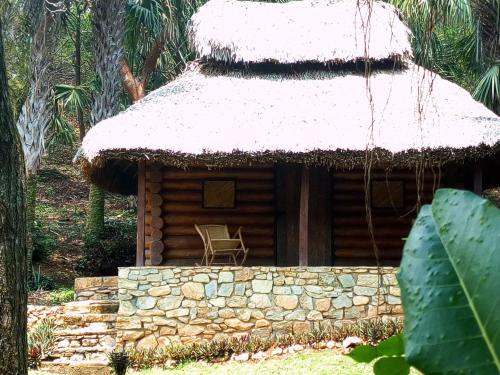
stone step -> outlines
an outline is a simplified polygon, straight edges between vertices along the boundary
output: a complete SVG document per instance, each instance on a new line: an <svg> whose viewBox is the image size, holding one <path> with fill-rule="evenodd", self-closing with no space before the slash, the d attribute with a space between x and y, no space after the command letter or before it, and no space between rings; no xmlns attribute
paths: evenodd
<svg viewBox="0 0 500 375"><path fill-rule="evenodd" d="M85 301L78 301L66 303L64 306L64 314L87 314L91 313L96 314L114 314L118 312L119 306L119 301L98 301L89 300Z"/></svg>
<svg viewBox="0 0 500 375"><path fill-rule="evenodd" d="M112 373L107 361L89 361L73 362L66 360L62 360L59 362L54 361L48 362L42 362L40 370L41 369L44 373L55 374L82 375L111 375Z"/></svg>
<svg viewBox="0 0 500 375"><path fill-rule="evenodd" d="M84 313L84 314L72 312L70 313L66 313L60 317L65 324L74 325L98 322L116 322L117 317L117 313Z"/></svg>
<svg viewBox="0 0 500 375"><path fill-rule="evenodd" d="M84 328L78 328L70 329L56 330L55 334L59 337L68 337L81 336L87 338L92 338L95 336L112 335L116 335L116 329L112 328L99 328L88 327Z"/></svg>

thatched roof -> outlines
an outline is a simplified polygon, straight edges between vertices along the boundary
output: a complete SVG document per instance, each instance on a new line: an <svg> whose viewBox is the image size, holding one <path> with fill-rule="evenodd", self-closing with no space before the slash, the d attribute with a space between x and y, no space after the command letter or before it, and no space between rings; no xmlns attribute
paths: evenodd
<svg viewBox="0 0 500 375"><path fill-rule="evenodd" d="M467 91L422 68L407 62L410 51L407 29L399 19L393 6L374 1L368 30L369 48L365 49L366 5L357 6L355 0L307 0L278 4L231 0L211 0L192 19L190 36L202 62L194 62L179 78L149 95L120 114L98 124L89 131L76 158L82 162L88 178L112 191L130 193L135 190L136 160L155 160L181 167L197 165L232 166L259 163L291 162L345 168L360 166L365 163L366 150L375 150L375 162L383 165L408 166L420 162L439 164L452 160L477 159L499 151L500 118L473 99ZM374 70L367 80L364 68L367 61Z"/></svg>
<svg viewBox="0 0 500 375"><path fill-rule="evenodd" d="M225 74L206 73L198 65L169 84L151 93L144 99L118 115L102 122L90 130L83 142L79 156L92 169L104 168L103 161L111 159L128 159L149 158L184 167L195 164L236 165L259 162L289 161L345 167L353 167L364 163L364 153L367 148L378 149L379 160L396 165L409 165L413 159L409 156L422 157L434 163L441 163L452 159L475 158L493 152L500 138L500 119L481 104L473 100L467 91L418 66L401 70L373 72L368 91L367 82L362 73L350 74L343 72L309 71L297 75L282 73L256 74L249 72L229 72Z"/></svg>
<svg viewBox="0 0 500 375"><path fill-rule="evenodd" d="M335 63L369 59L378 60L390 59L403 60L412 55L408 36L410 32L400 19L394 7L386 3L363 0L311 0L293 1L286 3L272 3L253 1L227 0L212 0L207 3L192 17L190 25L190 35L191 45L199 57L225 62L253 63L270 61L280 63L314 62Z"/></svg>

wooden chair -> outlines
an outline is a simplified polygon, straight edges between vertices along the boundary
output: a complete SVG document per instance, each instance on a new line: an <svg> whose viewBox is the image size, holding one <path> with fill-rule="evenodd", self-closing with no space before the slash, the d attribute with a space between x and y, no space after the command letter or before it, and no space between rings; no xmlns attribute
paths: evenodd
<svg viewBox="0 0 500 375"><path fill-rule="evenodd" d="M228 262L224 263L217 263L215 264L225 265L233 263L235 266L243 265L246 259L249 249L245 247L242 236L242 227L239 228L231 238L227 225L198 225L194 225L202 240L204 245L204 253L201 264L207 266L214 265L213 261L217 257L227 257ZM238 262L238 258L242 258L240 262Z"/></svg>

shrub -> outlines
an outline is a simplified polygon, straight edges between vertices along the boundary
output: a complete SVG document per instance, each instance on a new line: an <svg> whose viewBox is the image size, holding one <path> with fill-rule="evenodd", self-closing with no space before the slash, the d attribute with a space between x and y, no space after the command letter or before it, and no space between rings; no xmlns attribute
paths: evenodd
<svg viewBox="0 0 500 375"><path fill-rule="evenodd" d="M42 359L46 357L55 346L55 337L54 333L55 327L55 323L53 319L49 318L44 318L29 331L27 336L28 346L28 357L29 365L37 367Z"/></svg>
<svg viewBox="0 0 500 375"><path fill-rule="evenodd" d="M32 233L32 245L33 249L32 258L33 261L41 261L46 258L48 254L54 250L57 246L57 239L53 236L43 231L43 227L39 223L35 223Z"/></svg>
<svg viewBox="0 0 500 375"><path fill-rule="evenodd" d="M349 336L357 336L372 345L402 332L402 323L400 319L384 321L376 319L344 325L327 329L317 329L307 332L291 333L269 337L253 336L234 337L220 340L213 340L208 342L189 344L172 344L162 349L138 351L134 350L128 352L131 366L137 370L155 367L166 367L171 360L180 363L201 360L211 362L216 360L221 361L228 360L233 354L250 353L256 353L260 351L266 351L274 347L288 347L296 344L316 346L321 342L330 341L340 341Z"/></svg>
<svg viewBox="0 0 500 375"><path fill-rule="evenodd" d="M133 266L135 260L136 234L135 219L126 220L109 220L105 225L105 237L101 240L87 239L83 256L76 266L77 271L88 276L112 276L117 274L118 267Z"/></svg>
<svg viewBox="0 0 500 375"><path fill-rule="evenodd" d="M42 274L39 267L38 272L33 269L31 278L29 281L28 289L31 291L43 291L52 290L54 287L54 283L52 279Z"/></svg>
<svg viewBox="0 0 500 375"><path fill-rule="evenodd" d="M50 293L50 299L53 304L62 304L68 302L74 301L75 291L71 288L60 288L56 290L55 290Z"/></svg>

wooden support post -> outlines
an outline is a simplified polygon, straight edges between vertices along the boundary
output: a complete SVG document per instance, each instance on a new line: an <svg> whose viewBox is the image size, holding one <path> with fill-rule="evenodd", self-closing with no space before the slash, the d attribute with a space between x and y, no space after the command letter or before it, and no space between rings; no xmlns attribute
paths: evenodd
<svg viewBox="0 0 500 375"><path fill-rule="evenodd" d="M309 235L309 173L309 169L303 165L301 173L300 199L299 220L299 266L308 266Z"/></svg>
<svg viewBox="0 0 500 375"><path fill-rule="evenodd" d="M473 190L475 194L482 196L483 192L483 172L481 163L477 163L474 168L474 169Z"/></svg>
<svg viewBox="0 0 500 375"><path fill-rule="evenodd" d="M136 259L136 266L140 267L144 265L144 259L145 251L144 253L145 243L145 207L146 183L145 170L146 168L145 161L139 161L138 163L137 176L138 180L137 203L137 236Z"/></svg>

